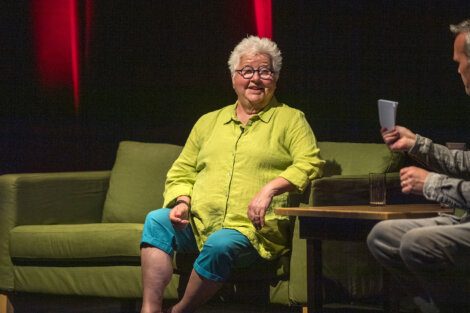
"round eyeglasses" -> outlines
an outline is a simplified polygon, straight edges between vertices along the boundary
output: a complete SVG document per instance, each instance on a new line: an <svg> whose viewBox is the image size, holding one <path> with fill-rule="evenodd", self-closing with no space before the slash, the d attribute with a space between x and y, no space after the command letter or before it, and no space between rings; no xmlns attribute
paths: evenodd
<svg viewBox="0 0 470 313"><path fill-rule="evenodd" d="M263 79L271 79L274 73L270 68L266 67L259 67L258 69L254 69L252 66L246 65L248 66L244 66L241 70L235 70L245 79L250 79L254 76L255 72L258 72L260 78Z"/></svg>

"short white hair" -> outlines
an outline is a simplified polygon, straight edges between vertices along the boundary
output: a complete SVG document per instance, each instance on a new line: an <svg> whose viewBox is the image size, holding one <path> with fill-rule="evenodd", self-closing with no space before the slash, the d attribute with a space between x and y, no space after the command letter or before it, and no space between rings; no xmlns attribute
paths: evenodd
<svg viewBox="0 0 470 313"><path fill-rule="evenodd" d="M465 50L464 50L467 57L468 58L470 59L470 20L465 20L460 23L455 25L450 25L449 27L451 32L457 35L461 33L465 34Z"/></svg>
<svg viewBox="0 0 470 313"><path fill-rule="evenodd" d="M228 62L229 70L233 77L235 71L239 64L242 57L248 55L266 54L270 57L271 61L271 65L275 76L277 80L282 66L282 57L281 52L277 46L277 44L271 40L267 38L262 38L255 36L249 36L243 39L234 49L231 53Z"/></svg>

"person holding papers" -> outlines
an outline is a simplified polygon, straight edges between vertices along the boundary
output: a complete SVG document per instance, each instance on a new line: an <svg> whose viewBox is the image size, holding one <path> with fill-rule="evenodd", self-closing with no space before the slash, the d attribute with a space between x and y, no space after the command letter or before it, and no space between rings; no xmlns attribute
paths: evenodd
<svg viewBox="0 0 470 313"><path fill-rule="evenodd" d="M436 201L450 206L468 209L467 213L460 217L449 215L442 215L434 218L418 219L389 220L378 223L371 231L367 239L367 244L374 257L401 282L422 312L470 312L470 298L468 294L470 278L470 215L468 211L470 207L470 151L450 150L444 146L433 143L430 139L421 136L402 126L396 126L392 129L381 128L384 142L394 151L407 151L409 155L430 169L428 170L414 166L403 168L400 173L402 192L422 195L427 199ZM470 19L456 25L451 25L450 29L455 35L453 60L458 63L458 72L461 76L467 95L470 95Z"/></svg>

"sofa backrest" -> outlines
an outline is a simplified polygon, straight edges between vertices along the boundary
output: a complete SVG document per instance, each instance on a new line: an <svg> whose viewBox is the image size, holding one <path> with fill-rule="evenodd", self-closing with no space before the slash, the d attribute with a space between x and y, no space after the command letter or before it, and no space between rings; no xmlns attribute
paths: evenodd
<svg viewBox="0 0 470 313"><path fill-rule="evenodd" d="M404 159L401 153L391 152L385 144L381 143L360 143L338 142L328 142L317 142L320 149L320 157L326 161L323 171L323 176L327 177L335 175L362 175L374 172L391 172L398 171L402 165Z"/></svg>
<svg viewBox="0 0 470 313"><path fill-rule="evenodd" d="M180 153L183 147L175 145L158 143L146 143L130 141L124 141L120 143L118 150L115 163L111 172L110 183L104 206L102 221L109 222L143 223L148 212L154 209L160 208L163 204L163 193L167 172Z"/></svg>
<svg viewBox="0 0 470 313"><path fill-rule="evenodd" d="M111 172L109 188L106 197L102 218L102 222L109 222L142 223L149 211L159 208L163 205L163 193L167 173L173 163L181 152L182 146L158 143L146 143L131 141L122 141L119 146L115 163ZM326 160L323 173L324 177L336 175L363 175L372 172L391 172L398 171L403 160L400 154L392 153L385 144L369 143L325 142L318 142L321 158Z"/></svg>

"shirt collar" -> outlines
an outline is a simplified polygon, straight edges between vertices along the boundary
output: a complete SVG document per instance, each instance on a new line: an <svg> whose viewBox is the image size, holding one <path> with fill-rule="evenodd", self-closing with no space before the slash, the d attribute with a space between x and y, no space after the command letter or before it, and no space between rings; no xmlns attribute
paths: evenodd
<svg viewBox="0 0 470 313"><path fill-rule="evenodd" d="M270 120L273 114L274 114L275 108L279 106L279 104L276 98L272 96L272 98L268 104L263 110L256 114L261 121L268 123ZM233 105L229 106L225 113L225 117L223 118L224 124L228 123L231 121L239 121L236 115L236 109L238 102L238 101L233 104Z"/></svg>

